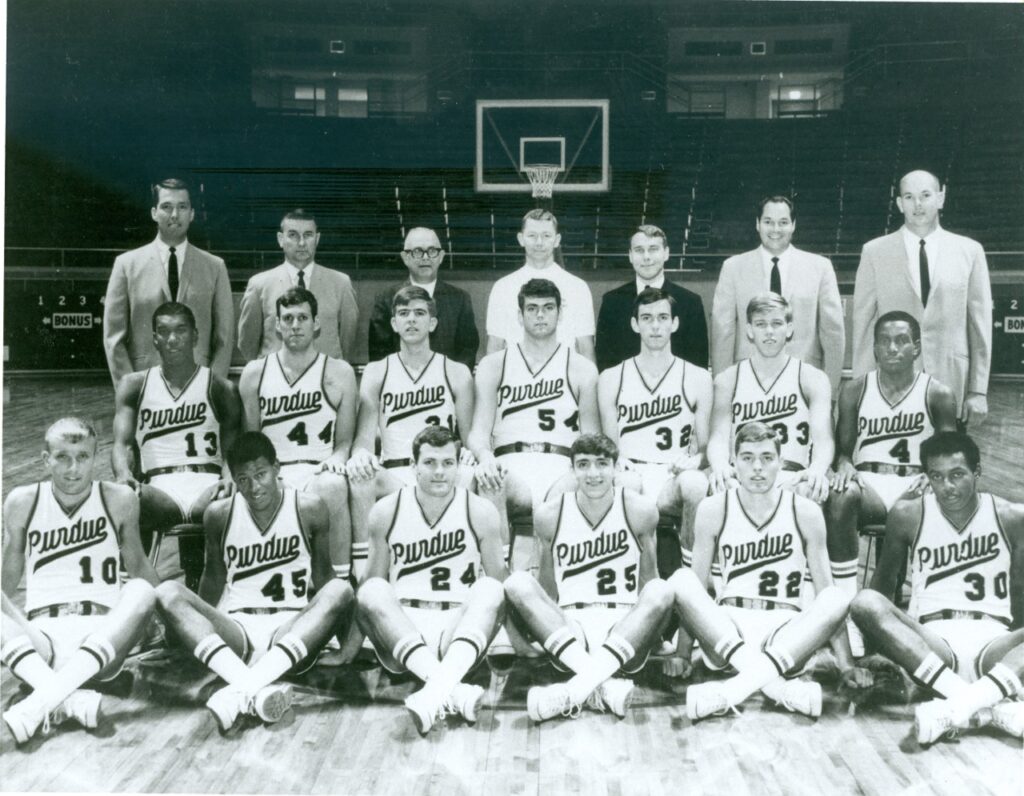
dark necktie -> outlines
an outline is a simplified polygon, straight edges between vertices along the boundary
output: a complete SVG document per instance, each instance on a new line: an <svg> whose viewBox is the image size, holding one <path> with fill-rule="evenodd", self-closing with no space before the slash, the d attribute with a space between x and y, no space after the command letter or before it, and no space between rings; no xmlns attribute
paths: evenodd
<svg viewBox="0 0 1024 796"><path fill-rule="evenodd" d="M922 305L926 307L930 291L930 280L928 259L926 249L925 240L921 238L919 252L919 268L920 276Z"/></svg>
<svg viewBox="0 0 1024 796"><path fill-rule="evenodd" d="M304 270L299 270L298 275L298 287L306 290L306 285L304 277Z"/></svg>
<svg viewBox="0 0 1024 796"><path fill-rule="evenodd" d="M177 297L179 282L178 260L177 259L175 247L169 247L168 274L168 280L170 296L172 301L176 301Z"/></svg>
<svg viewBox="0 0 1024 796"><path fill-rule="evenodd" d="M770 276L770 291L779 295L782 295L781 286L781 278L779 268L779 257L771 257L772 263L773 263Z"/></svg>

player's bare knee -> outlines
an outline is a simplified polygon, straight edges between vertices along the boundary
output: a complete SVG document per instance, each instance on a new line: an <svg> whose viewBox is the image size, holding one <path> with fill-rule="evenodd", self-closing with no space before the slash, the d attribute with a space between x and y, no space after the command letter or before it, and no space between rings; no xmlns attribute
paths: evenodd
<svg viewBox="0 0 1024 796"><path fill-rule="evenodd" d="M503 586L505 596L512 605L518 608L529 602L535 592L537 583L534 577L528 571L518 571L511 574L504 582Z"/></svg>
<svg viewBox="0 0 1024 796"><path fill-rule="evenodd" d="M135 578L126 582L122 587L120 601L134 609L139 613L148 613L155 607L157 599L156 589L148 582L140 578Z"/></svg>
<svg viewBox="0 0 1024 796"><path fill-rule="evenodd" d="M350 603L354 599L355 594L350 584L345 580L338 578L334 578L322 586L317 593L317 597L323 595L322 599L329 601L331 604L343 607Z"/></svg>
<svg viewBox="0 0 1024 796"><path fill-rule="evenodd" d="M676 478L676 484L681 501L685 505L694 505L702 500L707 494L709 483L705 475L698 471L694 470L681 472Z"/></svg>
<svg viewBox="0 0 1024 796"><path fill-rule="evenodd" d="M372 577L361 584L356 595L357 609L360 615L366 618L370 618L378 616L382 613L391 593L389 585L382 577Z"/></svg>
<svg viewBox="0 0 1024 796"><path fill-rule="evenodd" d="M704 592L704 589L690 568L682 567L672 574L668 580L667 584L676 598L684 601L695 594Z"/></svg>
<svg viewBox="0 0 1024 796"><path fill-rule="evenodd" d="M173 613L180 609L187 601L186 595L188 591L187 587L176 581L165 581L156 586L155 593L158 607L163 611L169 613Z"/></svg>
<svg viewBox="0 0 1024 796"><path fill-rule="evenodd" d="M828 587L821 591L816 595L815 602L831 615L838 616L843 616L848 612L852 595L845 593L838 587L834 585Z"/></svg>
<svg viewBox="0 0 1024 796"><path fill-rule="evenodd" d="M871 589L863 589L854 596L849 608L850 615L858 626L862 627L866 624L874 624L891 609L891 603L881 594Z"/></svg>
<svg viewBox="0 0 1024 796"><path fill-rule="evenodd" d="M664 580L658 578L650 581L646 584L640 594L640 600L647 605L661 612L666 611L674 604L675 595L671 586Z"/></svg>

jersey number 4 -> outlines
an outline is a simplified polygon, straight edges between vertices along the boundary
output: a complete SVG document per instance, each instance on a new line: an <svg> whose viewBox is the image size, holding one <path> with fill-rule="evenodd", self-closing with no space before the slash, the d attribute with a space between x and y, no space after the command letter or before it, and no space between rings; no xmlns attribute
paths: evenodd
<svg viewBox="0 0 1024 796"><path fill-rule="evenodd" d="M293 442L297 445L305 446L309 444L309 440L307 435L305 422L298 422L287 435L287 439ZM320 440L326 444L332 444L333 421L329 421L317 436Z"/></svg>
<svg viewBox="0 0 1024 796"><path fill-rule="evenodd" d="M269 579L261 590L261 594L276 602L283 601L286 596L283 578L283 574L279 572L275 574ZM303 597L307 591L307 574L305 569L291 571L292 592L295 597Z"/></svg>

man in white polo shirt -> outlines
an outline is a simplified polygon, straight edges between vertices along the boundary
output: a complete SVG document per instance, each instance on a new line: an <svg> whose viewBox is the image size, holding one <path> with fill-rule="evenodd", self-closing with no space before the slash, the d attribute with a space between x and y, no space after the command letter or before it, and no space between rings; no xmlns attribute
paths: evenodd
<svg viewBox="0 0 1024 796"><path fill-rule="evenodd" d="M569 273L555 263L553 253L560 243L556 217L549 211L535 208L524 216L522 228L516 239L525 251L526 263L522 268L499 279L493 286L488 303L486 324L487 336L487 353L493 353L523 339L523 329L518 320L518 293L523 284L534 278L548 279L557 286L561 294L560 321L557 331L558 342L575 348L580 354L594 362L595 358L594 340L595 323L592 297L588 285L580 278Z"/></svg>

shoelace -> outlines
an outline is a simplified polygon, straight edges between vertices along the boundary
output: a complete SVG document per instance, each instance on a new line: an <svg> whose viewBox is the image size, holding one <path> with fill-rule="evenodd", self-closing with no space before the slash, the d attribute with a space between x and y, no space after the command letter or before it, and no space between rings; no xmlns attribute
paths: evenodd
<svg viewBox="0 0 1024 796"><path fill-rule="evenodd" d="M589 695L585 701L584 705L592 710L600 713L604 713L606 708L601 690L601 687L599 687Z"/></svg>

